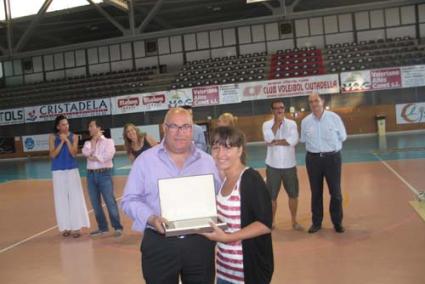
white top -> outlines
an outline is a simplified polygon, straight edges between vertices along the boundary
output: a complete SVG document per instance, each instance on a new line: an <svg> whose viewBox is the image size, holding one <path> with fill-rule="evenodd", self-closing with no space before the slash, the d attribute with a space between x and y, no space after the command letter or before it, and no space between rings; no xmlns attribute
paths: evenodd
<svg viewBox="0 0 425 284"><path fill-rule="evenodd" d="M339 115L333 112L325 110L320 119L319 119L312 113L304 118L301 123L301 136L300 141L304 143L305 141L306 151L314 153L340 151L342 148L342 142L346 140L347 134L343 123Z"/></svg>
<svg viewBox="0 0 425 284"><path fill-rule="evenodd" d="M267 121L263 123L263 136L266 143L269 143L275 140L285 139L289 144L289 146L279 145L273 145L267 146L266 164L271 167L280 169L284 169L291 168L296 166L296 162L295 147L298 142L298 132L296 122L292 120L285 118L276 133L276 135L272 132L272 127L274 123L274 119Z"/></svg>

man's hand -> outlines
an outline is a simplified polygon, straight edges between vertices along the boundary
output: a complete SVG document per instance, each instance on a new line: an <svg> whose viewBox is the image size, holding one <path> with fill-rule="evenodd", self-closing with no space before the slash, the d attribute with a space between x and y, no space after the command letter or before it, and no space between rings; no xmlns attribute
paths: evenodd
<svg viewBox="0 0 425 284"><path fill-rule="evenodd" d="M99 161L99 159L95 156L92 154L86 158L89 160L92 161Z"/></svg>
<svg viewBox="0 0 425 284"><path fill-rule="evenodd" d="M283 120L283 118L276 118L275 116L275 120L274 123L272 127L272 131L276 136L276 134L278 130L282 124Z"/></svg>
<svg viewBox="0 0 425 284"><path fill-rule="evenodd" d="M150 225L154 227L156 231L162 234L165 234L165 230L164 226L168 221L164 218L160 216L153 215L149 217L147 221Z"/></svg>

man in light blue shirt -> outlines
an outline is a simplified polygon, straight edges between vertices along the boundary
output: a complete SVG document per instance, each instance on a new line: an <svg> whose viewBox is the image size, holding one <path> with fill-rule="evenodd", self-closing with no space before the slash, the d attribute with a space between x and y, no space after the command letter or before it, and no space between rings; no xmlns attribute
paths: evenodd
<svg viewBox="0 0 425 284"><path fill-rule="evenodd" d="M192 129L193 142L197 148L205 152L207 152L207 146L203 128L201 126L194 123ZM183 108L189 111L193 118L193 116L192 107L188 105L184 105Z"/></svg>
<svg viewBox="0 0 425 284"><path fill-rule="evenodd" d="M331 197L330 206L330 214L336 233L343 233L345 230L342 224L343 215L341 187L341 156L342 142L346 140L347 136L344 125L340 117L336 113L324 110L324 102L318 93L314 93L309 96L309 103L312 113L306 116L301 123L301 133L300 142L305 143L306 151L306 164L312 195L312 199L311 203L312 209L312 225L308 232L314 233L320 230L323 218L323 178L326 179Z"/></svg>

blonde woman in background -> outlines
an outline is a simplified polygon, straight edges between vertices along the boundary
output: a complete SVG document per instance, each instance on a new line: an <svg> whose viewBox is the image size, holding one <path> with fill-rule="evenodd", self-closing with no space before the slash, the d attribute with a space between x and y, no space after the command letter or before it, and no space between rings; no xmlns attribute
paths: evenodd
<svg viewBox="0 0 425 284"><path fill-rule="evenodd" d="M237 117L230 113L227 112L222 114L218 117L217 123L217 127L226 126L235 127L237 121Z"/></svg>
<svg viewBox="0 0 425 284"><path fill-rule="evenodd" d="M138 127L131 123L127 123L123 129L123 138L126 151L130 161L133 162L141 153L150 148L154 146L159 143L153 138L145 133L142 133Z"/></svg>

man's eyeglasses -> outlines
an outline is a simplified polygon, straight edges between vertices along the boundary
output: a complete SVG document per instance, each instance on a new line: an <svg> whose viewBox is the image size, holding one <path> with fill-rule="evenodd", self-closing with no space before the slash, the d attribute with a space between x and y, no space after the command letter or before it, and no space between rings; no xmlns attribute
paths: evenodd
<svg viewBox="0 0 425 284"><path fill-rule="evenodd" d="M279 110L284 109L286 108L284 106L280 106L278 107L274 107L271 109L275 110Z"/></svg>
<svg viewBox="0 0 425 284"><path fill-rule="evenodd" d="M190 124L184 124L180 126L176 125L178 124L171 123L173 124L167 124L167 123L165 124L168 129L173 132L177 132L179 130L183 132L186 132L192 129L192 125Z"/></svg>

